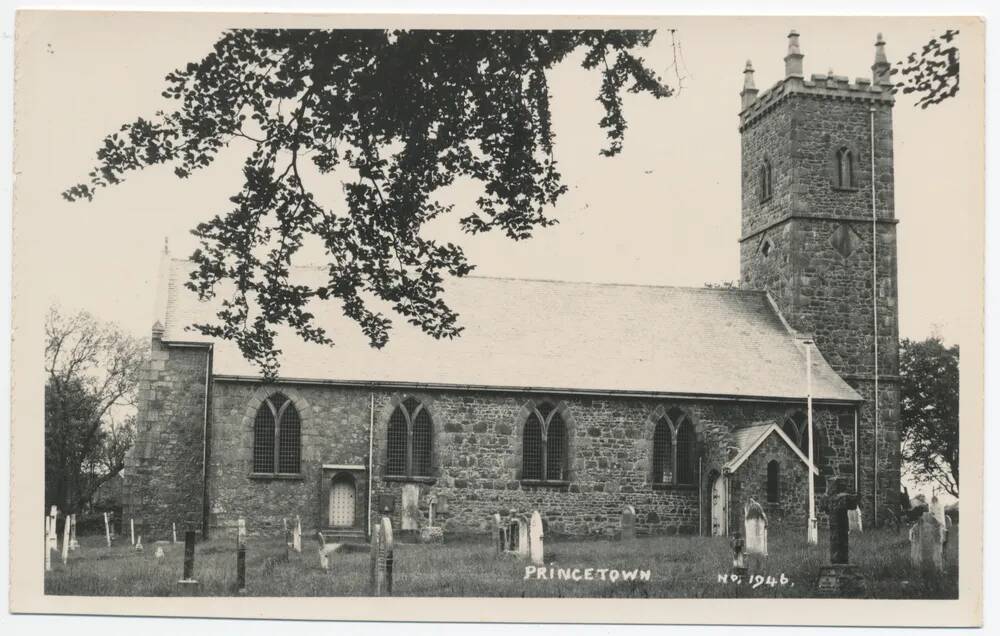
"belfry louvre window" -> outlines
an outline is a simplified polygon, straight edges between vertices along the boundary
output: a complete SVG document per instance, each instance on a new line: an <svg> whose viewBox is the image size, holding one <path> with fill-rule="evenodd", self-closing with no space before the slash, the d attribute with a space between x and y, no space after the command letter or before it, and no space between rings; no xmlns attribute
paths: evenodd
<svg viewBox="0 0 1000 636"><path fill-rule="evenodd" d="M759 197L761 202L765 202L771 198L773 193L773 180L772 167L769 159L764 159L759 169Z"/></svg>
<svg viewBox="0 0 1000 636"><path fill-rule="evenodd" d="M550 403L543 403L532 410L524 425L522 443L522 467L521 478L527 480L550 481L555 482L567 480L567 433L565 423L558 411Z"/></svg>
<svg viewBox="0 0 1000 636"><path fill-rule="evenodd" d="M855 188L855 175L854 156L851 150L845 147L841 147L836 153L835 180L836 186L840 188Z"/></svg>
<svg viewBox="0 0 1000 636"><path fill-rule="evenodd" d="M300 473L301 445L301 420L298 411L289 399L282 394L278 393L264 400L257 412L254 424L253 459L253 474L289 474L296 475Z"/></svg>
<svg viewBox="0 0 1000 636"><path fill-rule="evenodd" d="M432 436L433 424L429 413L417 399L409 397L396 407L390 416L387 434L386 457L386 475L393 477L432 477Z"/></svg>
<svg viewBox="0 0 1000 636"><path fill-rule="evenodd" d="M653 436L652 471L652 483L662 485L679 485L684 486L695 485L697 456L695 431L689 416L684 410L674 407L657 421Z"/></svg>

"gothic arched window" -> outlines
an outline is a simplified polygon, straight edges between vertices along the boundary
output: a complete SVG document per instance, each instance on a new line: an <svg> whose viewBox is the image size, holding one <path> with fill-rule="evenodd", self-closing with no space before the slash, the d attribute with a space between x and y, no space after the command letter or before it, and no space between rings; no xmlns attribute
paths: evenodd
<svg viewBox="0 0 1000 636"><path fill-rule="evenodd" d="M546 402L534 407L524 424L522 439L522 465L521 478L527 480L564 481L567 477L567 441L568 437L564 420L555 407Z"/></svg>
<svg viewBox="0 0 1000 636"><path fill-rule="evenodd" d="M855 162L853 152L846 147L841 147L836 153L836 177L835 182L838 188L855 188Z"/></svg>
<svg viewBox="0 0 1000 636"><path fill-rule="evenodd" d="M776 504L779 500L779 463L775 460L771 460L767 465L766 498L767 502Z"/></svg>
<svg viewBox="0 0 1000 636"><path fill-rule="evenodd" d="M808 419L805 413L801 411L797 411L787 416L781 428L808 458L809 453L808 446L809 441ZM813 461L815 465L819 465L821 452L823 448L820 434L817 430L814 421L813 430L813 436L811 441L813 450Z"/></svg>
<svg viewBox="0 0 1000 636"><path fill-rule="evenodd" d="M696 468L697 456L695 431L689 415L684 411L675 407L657 420L654 430L652 460L652 483L667 485L694 485L696 481Z"/></svg>
<svg viewBox="0 0 1000 636"><path fill-rule="evenodd" d="M301 453L301 421L298 411L289 399L278 392L263 401L256 414L254 425L253 456L253 473L262 474L299 474Z"/></svg>
<svg viewBox="0 0 1000 636"><path fill-rule="evenodd" d="M422 404L414 398L409 397L396 407L390 416L387 433L386 456L386 475L393 477L430 477L432 473L432 433L433 425L429 414Z"/></svg>
<svg viewBox="0 0 1000 636"><path fill-rule="evenodd" d="M759 187L760 201L764 202L770 199L773 193L773 180L772 167L770 161L765 158L762 163L759 169Z"/></svg>

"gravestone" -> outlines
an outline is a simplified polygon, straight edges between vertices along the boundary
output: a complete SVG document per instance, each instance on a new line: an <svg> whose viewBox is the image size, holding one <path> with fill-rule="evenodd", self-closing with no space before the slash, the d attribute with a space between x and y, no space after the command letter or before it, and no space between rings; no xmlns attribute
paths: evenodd
<svg viewBox="0 0 1000 636"><path fill-rule="evenodd" d="M62 562L65 566L68 562L70 530L71 523L70 516L64 516L63 535L61 553Z"/></svg>
<svg viewBox="0 0 1000 636"><path fill-rule="evenodd" d="M53 551L58 551L58 533L57 529L58 511L57 507L53 505L50 510L49 519L49 525L50 531L47 536L49 549Z"/></svg>
<svg viewBox="0 0 1000 636"><path fill-rule="evenodd" d="M768 521L762 506L751 497L745 508L744 526L745 538L745 548L747 554L762 557L768 557L767 535L768 531Z"/></svg>
<svg viewBox="0 0 1000 636"><path fill-rule="evenodd" d="M732 574L740 576L746 575L748 571L745 560L745 541L739 531L733 533L730 539L730 545L732 552Z"/></svg>
<svg viewBox="0 0 1000 636"><path fill-rule="evenodd" d="M495 554L498 555L502 554L504 550L503 535L503 530L501 526L501 519L499 513L495 513L491 519L492 527L492 537Z"/></svg>
<svg viewBox="0 0 1000 636"><path fill-rule="evenodd" d="M521 558L528 558L530 554L530 546L528 532L528 520L523 516L519 516L517 519L517 555Z"/></svg>
<svg viewBox="0 0 1000 636"><path fill-rule="evenodd" d="M142 543L142 538L140 534L137 539L137 543L135 544L134 549L137 552L142 552L144 549Z"/></svg>
<svg viewBox="0 0 1000 636"><path fill-rule="evenodd" d="M830 565L820 567L817 585L817 595L828 597L849 597L863 595L865 591L865 581L857 567L849 563L849 533L848 510L858 507L858 497L856 493L848 493L845 480L841 477L834 477L827 481L827 492L823 503L828 516L830 546L829 550Z"/></svg>
<svg viewBox="0 0 1000 636"><path fill-rule="evenodd" d="M160 559L164 558L165 554L164 550L163 550L162 546L157 546L154 556L156 559Z"/></svg>
<svg viewBox="0 0 1000 636"><path fill-rule="evenodd" d="M420 528L418 538L419 542L423 544L439 544L444 542L443 535L443 528L438 526L426 526Z"/></svg>
<svg viewBox="0 0 1000 636"><path fill-rule="evenodd" d="M325 570L329 570L330 564L329 556L340 549L343 544L337 543L327 543L322 532L317 532L318 544L319 545L318 552L320 567Z"/></svg>
<svg viewBox="0 0 1000 636"><path fill-rule="evenodd" d="M302 549L301 538L301 521L300 516L296 515L292 539L292 547L295 552L301 553Z"/></svg>
<svg viewBox="0 0 1000 636"><path fill-rule="evenodd" d="M107 547L111 548L111 544L110 523L109 516L107 512L104 512L104 520L106 539Z"/></svg>
<svg viewBox="0 0 1000 636"><path fill-rule="evenodd" d="M184 585L197 585L197 581L194 578L195 542L196 536L195 530L187 530L185 533L185 544L183 568L183 577L178 583Z"/></svg>
<svg viewBox="0 0 1000 636"><path fill-rule="evenodd" d="M929 512L925 512L921 518L910 529L909 536L911 547L910 553L911 563L915 568L932 567L939 571L943 571L942 541L941 537L943 529L935 516Z"/></svg>
<svg viewBox="0 0 1000 636"><path fill-rule="evenodd" d="M849 534L856 533L860 534L863 532L862 521L862 515L859 507L848 510Z"/></svg>
<svg viewBox="0 0 1000 636"><path fill-rule="evenodd" d="M540 513L537 510L532 513L529 524L528 535L530 558L533 565L542 565L544 562L544 536L542 520Z"/></svg>
<svg viewBox="0 0 1000 636"><path fill-rule="evenodd" d="M178 542L177 539L176 523L172 523L172 541L174 545Z"/></svg>
<svg viewBox="0 0 1000 636"><path fill-rule="evenodd" d="M46 514L44 521L44 550L45 558L44 556L45 570L47 571L51 571L51 537L52 533L51 522L51 516Z"/></svg>
<svg viewBox="0 0 1000 636"><path fill-rule="evenodd" d="M405 531L419 529L421 518L418 502L419 498L419 486L416 484L405 484L402 488L402 508L401 529Z"/></svg>
<svg viewBox="0 0 1000 636"><path fill-rule="evenodd" d="M135 544L135 534L134 519L130 517L130 541L132 546L136 545Z"/></svg>
<svg viewBox="0 0 1000 636"><path fill-rule="evenodd" d="M392 526L388 517L383 517L372 534L370 557L370 575L369 588L370 596L392 596L392 588L393 553L394 549Z"/></svg>
<svg viewBox="0 0 1000 636"><path fill-rule="evenodd" d="M77 525L76 514L74 513L70 518L71 525L70 528L70 542L69 549L74 551L79 549L79 543L77 539Z"/></svg>
<svg viewBox="0 0 1000 636"><path fill-rule="evenodd" d="M621 540L635 539L635 511L634 507L630 505L626 505L623 509L621 514L620 529L620 536Z"/></svg>

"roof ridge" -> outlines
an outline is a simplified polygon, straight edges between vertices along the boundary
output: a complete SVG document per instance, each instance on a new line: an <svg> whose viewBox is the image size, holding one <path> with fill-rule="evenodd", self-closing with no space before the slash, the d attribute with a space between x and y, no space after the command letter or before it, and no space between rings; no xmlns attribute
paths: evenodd
<svg viewBox="0 0 1000 636"><path fill-rule="evenodd" d="M722 288L717 288L701 286L656 284L642 283L595 281L571 280L552 278L532 278L528 277L471 274L464 276L451 278L466 279L490 280L537 283L554 283L572 285L583 285L601 287L620 287L658 289L672 289L711 292L724 292L729 293L736 292L749 295L762 295L767 293L763 290L746 289L738 287ZM291 265L289 269L306 270L319 270L325 267L320 264L311 264L309 265ZM171 258L172 263L194 263L190 259L180 258Z"/></svg>

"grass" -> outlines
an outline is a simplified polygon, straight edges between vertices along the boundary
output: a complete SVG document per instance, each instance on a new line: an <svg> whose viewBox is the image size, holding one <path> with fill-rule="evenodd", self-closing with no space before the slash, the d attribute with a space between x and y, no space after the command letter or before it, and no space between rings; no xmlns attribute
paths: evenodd
<svg viewBox="0 0 1000 636"><path fill-rule="evenodd" d="M401 596L711 598L798 598L815 596L818 569L828 561L826 537L821 534L819 546L806 546L803 534L770 533L770 557L762 565L749 564L751 573L765 576L761 585L719 583L719 575L730 571L730 552L726 538L688 537L643 537L628 541L550 539L546 544L546 567L595 569L594 578L600 578L597 568L650 570L649 581L589 581L524 579L528 563L510 556L496 557L486 537L451 541L443 545L398 544L395 551L393 594ZM236 561L234 540L215 539L196 545L195 577L200 585L182 588L177 582L182 573L183 545L161 544L166 556L155 559L156 543L137 554L120 537L117 544L107 549L103 537L80 537L81 546L64 566L53 552L53 570L45 575L45 592L53 595L174 596L184 595L227 596L236 593ZM315 542L304 540L302 554L292 552L286 562L283 539L250 537L247 548L247 594L251 596L364 596L368 594L369 559L367 550L332 554L330 572L320 569ZM944 574L916 570L909 564L909 546L905 532L877 531L851 537L851 562L857 564L867 582L867 595L872 598L947 598L957 598L957 531L946 549ZM775 585L768 585L766 576L774 577Z"/></svg>

